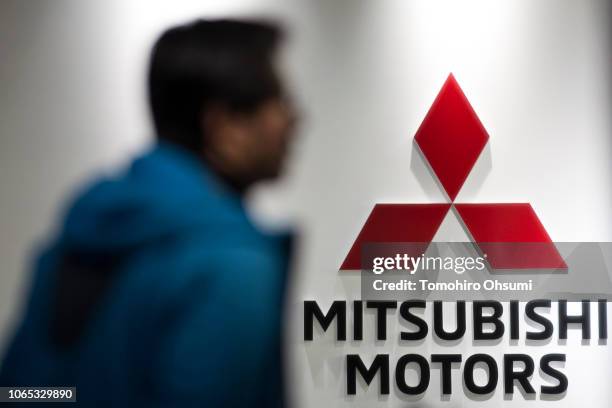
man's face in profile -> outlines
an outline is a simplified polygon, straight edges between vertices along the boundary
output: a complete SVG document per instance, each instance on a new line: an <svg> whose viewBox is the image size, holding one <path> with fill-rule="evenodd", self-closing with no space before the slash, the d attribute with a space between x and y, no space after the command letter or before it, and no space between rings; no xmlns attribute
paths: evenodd
<svg viewBox="0 0 612 408"><path fill-rule="evenodd" d="M292 105L287 101L281 98L274 98L264 103L254 112L252 122L252 145L250 151L252 155L253 167L259 175L259 179L265 179L276 178L281 172L295 128L296 118Z"/></svg>
<svg viewBox="0 0 612 408"><path fill-rule="evenodd" d="M296 125L296 114L292 105L287 98L278 96L270 98L264 101L252 111L247 113L232 112L226 109L210 109L206 115L205 123L207 132L210 136L204 154L206 160L218 171L235 185L241 187L247 187L258 181L273 179L280 175Z"/></svg>

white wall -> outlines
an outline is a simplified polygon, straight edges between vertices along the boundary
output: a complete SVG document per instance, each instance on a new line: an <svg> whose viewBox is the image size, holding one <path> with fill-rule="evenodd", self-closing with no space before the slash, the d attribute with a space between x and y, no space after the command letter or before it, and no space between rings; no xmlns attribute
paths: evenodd
<svg viewBox="0 0 612 408"><path fill-rule="evenodd" d="M458 197L458 201L530 201L555 241L612 241L612 222L611 57L609 41L612 17L606 0L572 1L323 1L223 1L52 1L41 2L4 1L0 6L0 228L0 336L5 337L23 286L29 248L49 231L67 193L94 172L120 164L151 139L144 95L144 74L148 47L164 26L198 16L254 13L281 16L293 31L287 54L288 69L306 116L291 168L281 184L254 197L256 212L273 219L298 218L303 228L302 250L289 304L290 323L288 349L291 364L290 387L300 406L405 406L394 397L379 401L376 388L369 390L366 398L352 400L345 398L342 356L356 345L332 345L329 335L309 346L302 341L302 300L317 299L323 306L333 299L358 298L358 277L338 275L337 268L375 202L440 202L443 195L427 180L417 179L418 164L413 162L412 137L449 72L453 72L491 136L489 150ZM569 394L555 406L575 406L580 402L603 408L612 396L606 384L612 377L612 355L605 346L580 347L576 340L563 347L572 358ZM390 343L384 346L363 342L359 352L403 351ZM509 405L497 394L483 406ZM450 405L472 406L457 393ZM427 395L435 405L438 394ZM539 399L523 405L539 406ZM589 376L579 375L588 368Z"/></svg>

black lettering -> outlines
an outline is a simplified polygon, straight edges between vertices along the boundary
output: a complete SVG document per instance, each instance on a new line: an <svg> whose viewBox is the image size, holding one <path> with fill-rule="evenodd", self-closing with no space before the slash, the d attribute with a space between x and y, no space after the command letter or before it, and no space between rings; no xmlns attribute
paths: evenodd
<svg viewBox="0 0 612 408"><path fill-rule="evenodd" d="M353 302L354 313L353 340L363 340L363 314L362 301L357 300Z"/></svg>
<svg viewBox="0 0 612 408"><path fill-rule="evenodd" d="M582 310L581 314L576 316L568 316L567 311L567 300L559 300L559 339L567 339L568 324L580 324L582 329L582 339L591 339L590 320L590 302L586 300L581 301Z"/></svg>
<svg viewBox="0 0 612 408"><path fill-rule="evenodd" d="M490 356L486 354L476 354L469 357L466 361L464 368L464 382L467 389L474 394L485 395L494 391L496 387L498 379L498 369L495 360ZM478 386L474 380L474 370L476 364L481 362L486 364L488 368L488 382L483 386Z"/></svg>
<svg viewBox="0 0 612 408"><path fill-rule="evenodd" d="M510 304L510 340L519 340L519 330L520 326L519 319L519 301L511 301Z"/></svg>
<svg viewBox="0 0 612 408"><path fill-rule="evenodd" d="M399 390L408 395L418 395L424 393L428 388L430 380L430 375L429 364L425 358L416 354L408 354L403 356L398 360L396 368L396 382ZM420 382L415 386L409 386L406 382L405 374L406 366L411 363L416 363L419 367L419 374Z"/></svg>
<svg viewBox="0 0 612 408"><path fill-rule="evenodd" d="M514 394L514 380L517 380L527 394L535 394L535 389L531 386L529 378L533 375L534 369L534 364L533 360L530 356L523 354L506 354L504 357L504 392L507 394ZM525 367L522 371L514 371L514 362L520 362L524 363Z"/></svg>
<svg viewBox="0 0 612 408"><path fill-rule="evenodd" d="M419 340L423 339L427 336L428 332L428 328L427 324L424 320L410 312L410 308L420 308L424 309L426 306L426 302L423 300L417 300L413 301L406 301L401 304L400 309L400 314L406 321L415 325L419 329L415 332L406 332L402 331L400 334L400 338L403 340Z"/></svg>
<svg viewBox="0 0 612 408"><path fill-rule="evenodd" d="M553 332L553 326L552 322L545 317L537 313L535 309L542 307L549 308L550 310L551 304L550 300L539 299L541 300L534 300L530 301L526 304L525 311L526 316L534 322L539 324L543 327L543 331L537 332L527 331L526 338L530 340L544 340L548 339L552 336Z"/></svg>
<svg viewBox="0 0 612 408"><path fill-rule="evenodd" d="M599 339L606 340L608 336L607 319L607 300L601 298L598 302L598 321Z"/></svg>
<svg viewBox="0 0 612 408"><path fill-rule="evenodd" d="M473 315L474 337L475 340L493 340L501 338L504 334L504 326L500 319L503 313L503 307L501 303L496 301L473 301ZM493 332L484 332L484 324L492 324L494 328ZM483 311L485 308L489 308L493 309L493 314L489 316L484 316Z"/></svg>
<svg viewBox="0 0 612 408"><path fill-rule="evenodd" d="M365 366L359 355L351 354L347 356L347 393L350 395L355 395L356 391L357 373L359 373L368 385L372 382L377 373L380 372L380 393L383 395L389 395L389 355L385 354L376 355L369 369Z"/></svg>
<svg viewBox="0 0 612 408"><path fill-rule="evenodd" d="M456 313L457 327L454 332L446 332L443 323L443 303L437 300L434 304L434 330L436 335L443 340L456 340L460 339L464 336L466 328L466 316L465 301L456 301Z"/></svg>
<svg viewBox="0 0 612 408"><path fill-rule="evenodd" d="M369 301L366 303L366 307L371 308L375 308L377 311L377 340L386 340L387 334L387 329L386 331L387 323L387 309L394 309L397 307L397 303L393 301Z"/></svg>
<svg viewBox="0 0 612 408"><path fill-rule="evenodd" d="M314 318L318 321L324 331L326 331L334 320L337 319L337 340L346 340L346 301L334 301L331 306L327 314L323 314L316 301L304 301L304 341L313 341L313 334Z"/></svg>
<svg viewBox="0 0 612 408"><path fill-rule="evenodd" d="M563 394L567 390L568 386L568 380L566 376L561 372L551 366L551 362L565 362L567 357L563 354L548 354L544 355L540 361L540 369L546 374L552 377L558 381L558 385L554 386L549 386L541 385L541 394Z"/></svg>
<svg viewBox="0 0 612 408"><path fill-rule="evenodd" d="M432 363L441 363L442 385L442 394L447 395L452 394L452 379L451 375L452 363L459 363L463 360L460 354L432 354L431 359Z"/></svg>

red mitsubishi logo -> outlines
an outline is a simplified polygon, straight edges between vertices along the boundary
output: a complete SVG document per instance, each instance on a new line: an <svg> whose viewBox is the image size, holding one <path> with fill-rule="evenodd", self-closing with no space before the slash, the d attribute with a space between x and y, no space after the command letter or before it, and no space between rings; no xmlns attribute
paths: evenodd
<svg viewBox="0 0 612 408"><path fill-rule="evenodd" d="M491 269L567 269L565 264L533 209L529 203L498 203L492 204L456 203L455 199L490 137L454 77L450 74L428 112L417 132L414 139L447 195L450 202L431 204L376 204L339 269L346 270L360 270L362 245L369 243L430 243L447 213L452 208L481 252L486 253Z"/></svg>

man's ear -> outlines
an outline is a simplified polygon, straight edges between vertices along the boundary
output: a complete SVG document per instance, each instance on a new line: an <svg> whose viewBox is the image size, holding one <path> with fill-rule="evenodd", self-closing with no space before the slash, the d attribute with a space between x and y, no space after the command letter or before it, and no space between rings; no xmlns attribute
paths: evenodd
<svg viewBox="0 0 612 408"><path fill-rule="evenodd" d="M247 145L249 137L247 130L246 118L242 115L232 111L222 104L214 104L207 107L203 110L200 116L200 122L201 132L203 139L204 153L207 158L217 163L220 161L226 165L235 165L242 161L248 147Z"/></svg>

